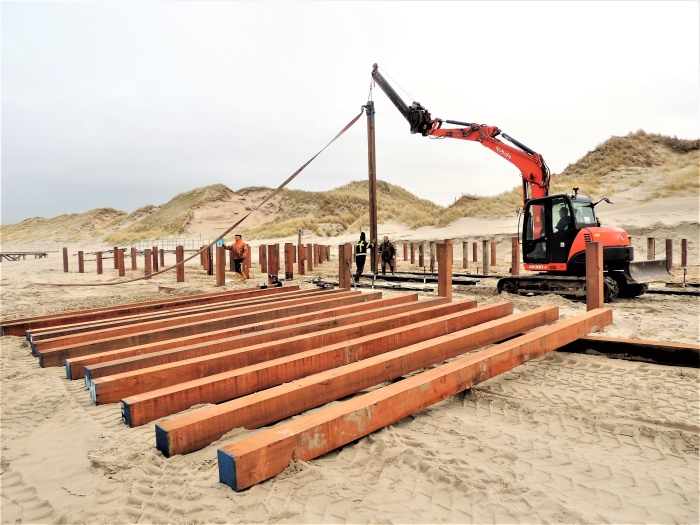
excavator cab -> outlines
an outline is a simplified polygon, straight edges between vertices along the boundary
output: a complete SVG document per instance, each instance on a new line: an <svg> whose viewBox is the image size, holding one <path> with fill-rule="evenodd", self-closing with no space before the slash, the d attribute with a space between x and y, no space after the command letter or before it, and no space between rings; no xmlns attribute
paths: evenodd
<svg viewBox="0 0 700 525"><path fill-rule="evenodd" d="M591 199L585 196L560 194L537 199L528 200L525 211L522 236L523 242L523 259L525 263L546 266L540 269L560 271L566 271L571 249L578 234L581 229L599 226Z"/></svg>

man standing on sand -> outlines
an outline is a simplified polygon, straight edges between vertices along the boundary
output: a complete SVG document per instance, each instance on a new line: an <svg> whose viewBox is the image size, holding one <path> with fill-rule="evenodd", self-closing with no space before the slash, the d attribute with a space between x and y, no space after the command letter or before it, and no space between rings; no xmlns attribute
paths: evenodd
<svg viewBox="0 0 700 525"><path fill-rule="evenodd" d="M365 239L365 233L361 231L359 242L355 246L355 259L356 269L355 282L359 282L359 280L363 272L367 254L368 244Z"/></svg>
<svg viewBox="0 0 700 525"><path fill-rule="evenodd" d="M247 246L242 240L242 236L239 234L235 234L235 242L226 248L228 250L232 250L233 254L234 266L234 271L239 274L243 274L243 262L247 257Z"/></svg>
<svg viewBox="0 0 700 525"><path fill-rule="evenodd" d="M394 266L395 248L392 243L389 242L388 236L383 236L383 243L379 247L379 251L381 259L382 265L382 274L385 275L386 271L386 265L388 262L392 276L394 272Z"/></svg>

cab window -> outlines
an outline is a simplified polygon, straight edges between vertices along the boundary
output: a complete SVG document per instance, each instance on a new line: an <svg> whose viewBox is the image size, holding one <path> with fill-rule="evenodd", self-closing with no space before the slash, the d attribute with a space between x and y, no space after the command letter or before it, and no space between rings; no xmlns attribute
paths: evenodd
<svg viewBox="0 0 700 525"><path fill-rule="evenodd" d="M552 220L553 232L554 234L563 232L574 229L574 224L570 212L567 200L563 198L556 198L552 200L552 206L551 210L552 214Z"/></svg>
<svg viewBox="0 0 700 525"><path fill-rule="evenodd" d="M590 203L578 202L574 202L575 219L578 227L589 227L596 226L596 219L593 208L591 207Z"/></svg>
<svg viewBox="0 0 700 525"><path fill-rule="evenodd" d="M546 236L545 205L541 204L534 204L529 207L529 215L527 216L527 220L525 236L525 240L535 240Z"/></svg>

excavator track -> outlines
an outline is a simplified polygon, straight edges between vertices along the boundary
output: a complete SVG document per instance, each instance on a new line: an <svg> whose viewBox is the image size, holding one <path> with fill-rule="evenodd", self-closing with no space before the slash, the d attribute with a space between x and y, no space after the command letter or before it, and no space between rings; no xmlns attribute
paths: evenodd
<svg viewBox="0 0 700 525"><path fill-rule="evenodd" d="M582 276L558 276L546 274L537 274L535 275L511 276L501 278L496 285L499 293L508 293L525 295L530 294L556 294L565 296L586 297L586 278ZM604 293L606 302L611 302L619 296L620 290L618 280L606 274L604 282Z"/></svg>

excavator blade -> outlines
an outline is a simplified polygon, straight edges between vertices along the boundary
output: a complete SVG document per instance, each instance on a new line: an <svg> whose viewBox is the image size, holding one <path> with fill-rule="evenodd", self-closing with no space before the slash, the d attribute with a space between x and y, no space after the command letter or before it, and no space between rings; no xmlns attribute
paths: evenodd
<svg viewBox="0 0 700 525"><path fill-rule="evenodd" d="M667 259L657 259L655 260L648 260L629 263L625 270L625 275L629 283L646 283L658 281L665 281L671 275L667 268Z"/></svg>

